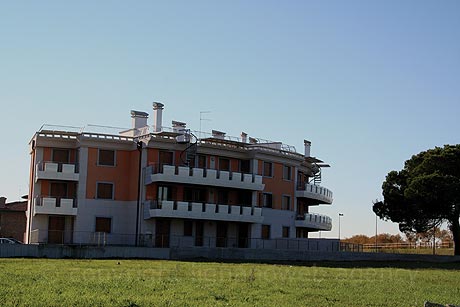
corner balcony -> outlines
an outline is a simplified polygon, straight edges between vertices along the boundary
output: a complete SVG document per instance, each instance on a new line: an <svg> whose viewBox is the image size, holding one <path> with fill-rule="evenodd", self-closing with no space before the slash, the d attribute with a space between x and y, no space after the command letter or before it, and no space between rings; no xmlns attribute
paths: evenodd
<svg viewBox="0 0 460 307"><path fill-rule="evenodd" d="M67 163L45 162L39 162L36 166L36 181L41 179L52 180L77 181L79 180L79 175L78 170L75 164Z"/></svg>
<svg viewBox="0 0 460 307"><path fill-rule="evenodd" d="M307 213L305 214L297 217L295 224L296 227L307 228L311 229L318 230L330 231L332 228L332 219L329 217L325 215L318 214L312 213Z"/></svg>
<svg viewBox="0 0 460 307"><path fill-rule="evenodd" d="M305 186L298 187L296 191L295 196L299 198L303 198L312 199L318 201L318 204L332 204L333 200L333 192L328 189L324 187L318 185L308 184L303 185Z"/></svg>
<svg viewBox="0 0 460 307"><path fill-rule="evenodd" d="M209 220L256 223L261 223L263 220L261 208L253 207L255 208L236 205L219 205L207 203L184 202L166 201L156 202L158 201L148 201L144 203L144 219L159 217L178 218Z"/></svg>
<svg viewBox="0 0 460 307"><path fill-rule="evenodd" d="M34 216L37 214L62 215L68 215L77 216L77 203L75 199L66 198L48 197L38 197L34 199L34 208L33 212Z"/></svg>
<svg viewBox="0 0 460 307"><path fill-rule="evenodd" d="M170 182L188 184L197 185L214 186L257 191L261 191L265 188L262 182L262 175L244 174L236 172L222 171L211 169L180 167L165 165L161 168L151 166L147 167L145 174L146 174L145 183L147 185L153 182Z"/></svg>

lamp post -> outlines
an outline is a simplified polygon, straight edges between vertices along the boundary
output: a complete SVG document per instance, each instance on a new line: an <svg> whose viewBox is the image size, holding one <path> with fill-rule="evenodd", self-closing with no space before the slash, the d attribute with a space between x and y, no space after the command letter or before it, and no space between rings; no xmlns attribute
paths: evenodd
<svg viewBox="0 0 460 307"><path fill-rule="evenodd" d="M375 219L375 252L377 252L377 242L378 230L377 225L378 227L377 221L378 223L377 214L376 212L375 214L376 218Z"/></svg>
<svg viewBox="0 0 460 307"><path fill-rule="evenodd" d="M341 228L341 217L344 215L341 213L338 214L339 218L338 233L338 237L340 242L341 236L340 232Z"/></svg>

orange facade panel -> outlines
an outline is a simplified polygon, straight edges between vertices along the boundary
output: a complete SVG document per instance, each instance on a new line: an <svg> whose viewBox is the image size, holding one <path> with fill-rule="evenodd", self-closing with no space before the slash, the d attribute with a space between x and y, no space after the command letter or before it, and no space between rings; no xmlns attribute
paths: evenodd
<svg viewBox="0 0 460 307"><path fill-rule="evenodd" d="M131 151L116 150L115 155L115 165L113 166L98 165L98 158L99 150L96 148L88 148L87 182L86 191L86 197L90 199L93 198L97 198L97 183L113 183L113 199L123 201L133 201L137 200L138 180L138 173L139 153L137 150Z"/></svg>

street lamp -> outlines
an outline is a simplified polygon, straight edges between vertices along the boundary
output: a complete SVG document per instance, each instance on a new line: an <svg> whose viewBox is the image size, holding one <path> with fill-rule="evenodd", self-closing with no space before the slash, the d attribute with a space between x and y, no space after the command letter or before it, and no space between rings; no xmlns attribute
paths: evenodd
<svg viewBox="0 0 460 307"><path fill-rule="evenodd" d="M340 231L341 227L340 229L341 226L340 225L341 217L344 215L341 213L338 214L339 218L338 233L339 242L341 238Z"/></svg>

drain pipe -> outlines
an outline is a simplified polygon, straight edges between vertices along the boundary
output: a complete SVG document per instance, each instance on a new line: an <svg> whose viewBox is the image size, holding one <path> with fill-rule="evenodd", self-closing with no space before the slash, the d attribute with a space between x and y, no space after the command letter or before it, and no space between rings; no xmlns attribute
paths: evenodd
<svg viewBox="0 0 460 307"><path fill-rule="evenodd" d="M140 208L141 190L141 184L142 164L142 151L143 145L142 147L143 142L139 141L137 143L137 149L139 152L139 156L138 177L138 186L137 201L136 222L136 231L135 246L137 247L139 244L139 212Z"/></svg>

